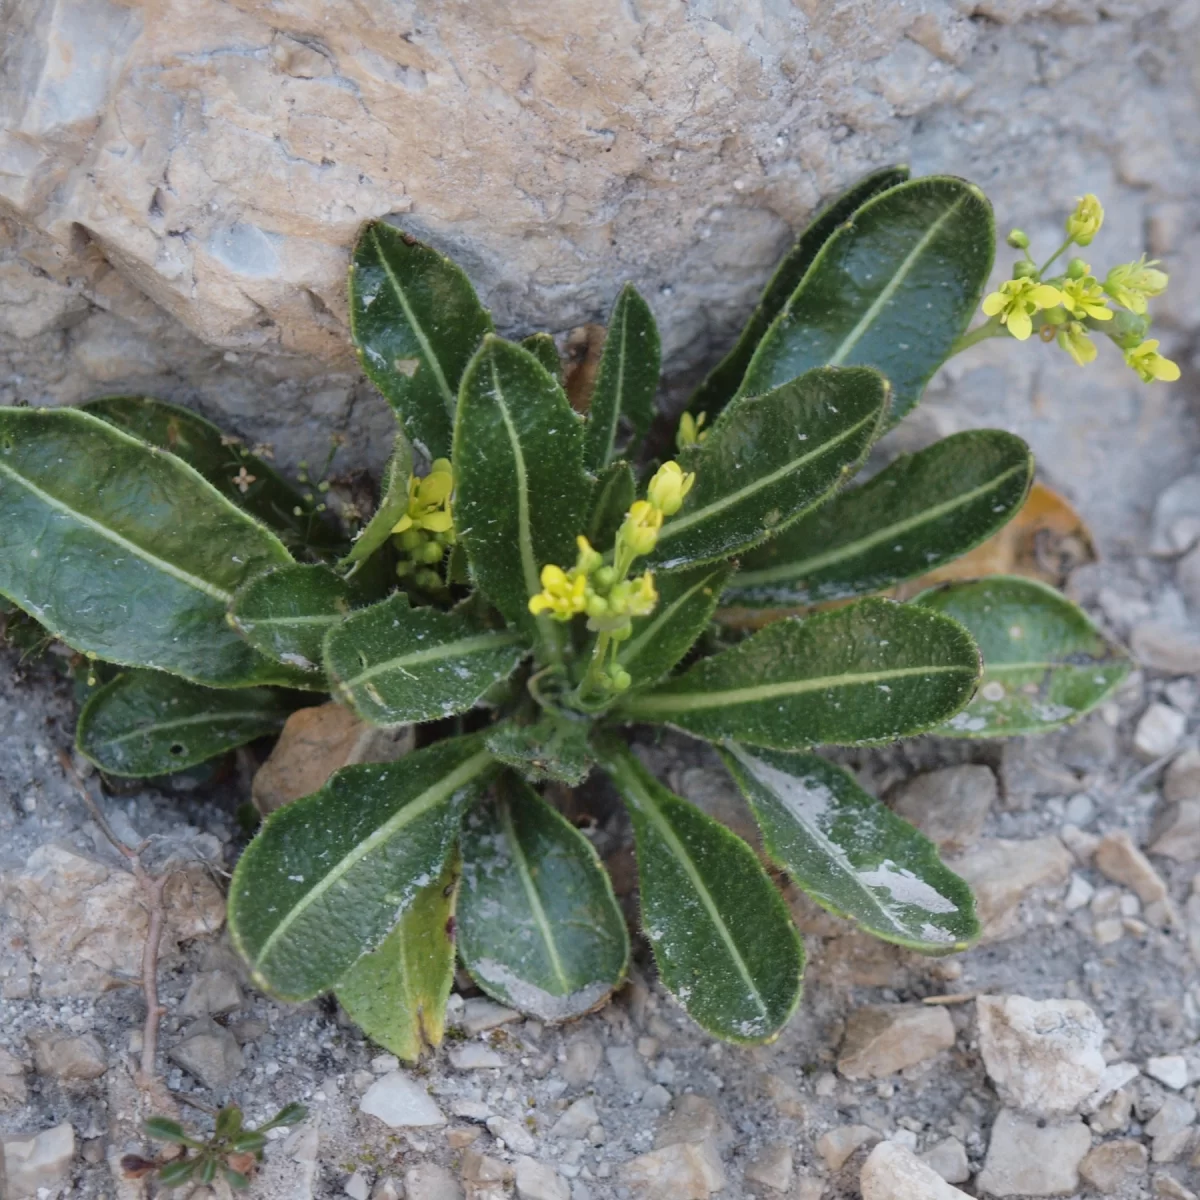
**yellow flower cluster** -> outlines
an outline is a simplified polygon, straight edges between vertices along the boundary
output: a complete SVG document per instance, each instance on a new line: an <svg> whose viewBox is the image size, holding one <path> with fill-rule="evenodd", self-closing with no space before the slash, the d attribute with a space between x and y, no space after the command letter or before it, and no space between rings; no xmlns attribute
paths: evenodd
<svg viewBox="0 0 1200 1200"><path fill-rule="evenodd" d="M1029 254L1029 238L1019 229L1008 234L1008 244L1022 251L1025 257L1014 265L1013 277L983 299L982 312L1017 339L1024 341L1038 328L1044 341L1054 340L1080 366L1092 362L1098 353L1089 333L1121 316L1106 332L1123 352L1128 365L1145 381L1179 379L1179 366L1157 352L1158 340L1146 340L1148 299L1162 294L1168 283L1168 276L1145 258L1110 269L1103 283L1091 274L1091 266L1079 258L1072 259L1063 275L1043 280L1048 268L1070 245L1087 246L1092 242L1104 222L1104 209L1095 194L1082 196L1066 222L1066 240L1040 269ZM968 343L989 335L986 325L967 338ZM1128 311L1119 315L1109 306L1111 301Z"/></svg>
<svg viewBox="0 0 1200 1200"><path fill-rule="evenodd" d="M441 563L447 549L455 544L452 500L454 481L451 463L446 458L433 461L430 472L423 478L409 477L407 509L392 528L395 543L404 556L397 566L397 574L402 578L411 577L417 585L428 590L436 590L443 586L441 576L434 568Z"/></svg>

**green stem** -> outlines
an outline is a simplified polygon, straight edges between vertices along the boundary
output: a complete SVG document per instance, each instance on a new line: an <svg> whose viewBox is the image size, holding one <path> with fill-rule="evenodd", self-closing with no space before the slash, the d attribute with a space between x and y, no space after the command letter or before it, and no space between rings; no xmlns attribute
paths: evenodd
<svg viewBox="0 0 1200 1200"><path fill-rule="evenodd" d="M600 682L598 677L604 665L604 661L611 639L611 634L607 631L600 631L593 647L592 655L585 676L579 687L579 695L581 699L586 700L591 692L599 687Z"/></svg>
<svg viewBox="0 0 1200 1200"><path fill-rule="evenodd" d="M1068 249L1073 243L1074 239L1069 236L1065 240L1038 270L1038 278L1040 280L1052 263Z"/></svg>
<svg viewBox="0 0 1200 1200"><path fill-rule="evenodd" d="M1008 330L1001 322L998 316L990 318L983 324L961 336L952 346L947 357L951 357L964 351L978 343L994 337L1003 336L1008 336Z"/></svg>

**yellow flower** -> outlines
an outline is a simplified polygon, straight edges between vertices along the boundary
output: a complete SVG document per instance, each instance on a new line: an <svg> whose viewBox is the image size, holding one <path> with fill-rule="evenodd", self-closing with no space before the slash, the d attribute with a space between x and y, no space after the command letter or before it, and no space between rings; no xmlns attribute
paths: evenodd
<svg viewBox="0 0 1200 1200"><path fill-rule="evenodd" d="M645 500L638 500L630 507L617 539L624 542L634 557L648 554L654 549L664 517L664 510Z"/></svg>
<svg viewBox="0 0 1200 1200"><path fill-rule="evenodd" d="M1090 193L1078 199L1076 207L1066 220L1066 231L1070 238L1079 246L1088 246L1102 226L1104 215L1103 207L1095 195Z"/></svg>
<svg viewBox="0 0 1200 1200"><path fill-rule="evenodd" d="M629 612L631 616L639 617L648 615L653 612L659 598L655 586L652 572L646 571L637 580L633 581L633 588L629 600Z"/></svg>
<svg viewBox="0 0 1200 1200"><path fill-rule="evenodd" d="M1101 321L1111 320L1114 314L1108 307L1104 290L1092 276L1085 275L1078 279L1066 279L1061 287L1063 305L1075 316L1081 318L1088 317Z"/></svg>
<svg viewBox="0 0 1200 1200"><path fill-rule="evenodd" d="M682 450L687 446L701 443L708 437L708 431L703 429L706 419L706 413L702 412L696 417L686 411L681 417L676 436L677 449Z"/></svg>
<svg viewBox="0 0 1200 1200"><path fill-rule="evenodd" d="M588 539L580 534L576 539L578 551L577 562L572 574L590 575L603 564L603 556L592 547Z"/></svg>
<svg viewBox="0 0 1200 1200"><path fill-rule="evenodd" d="M1030 278L1005 280L998 290L985 297L981 310L990 317L998 315L1011 334L1019 340L1026 340L1032 333L1032 316L1035 312L1053 307L1063 302L1062 292L1049 284L1041 284Z"/></svg>
<svg viewBox="0 0 1200 1200"><path fill-rule="evenodd" d="M588 582L585 574L569 575L556 565L548 565L542 568L540 578L543 590L528 601L529 611L536 616L546 611L554 619L567 622L573 616L586 610Z"/></svg>
<svg viewBox="0 0 1200 1200"><path fill-rule="evenodd" d="M408 488L408 502L406 511L391 529L393 533L402 534L411 529L423 530L436 534L448 534L453 528L452 504L451 499L454 484L452 467L448 459L434 460L429 474L423 478L410 477Z"/></svg>
<svg viewBox="0 0 1200 1200"><path fill-rule="evenodd" d="M1181 372L1177 364L1156 352L1160 342L1156 339L1148 339L1137 346L1125 351L1125 359L1128 365L1135 370L1143 381L1150 382L1157 380L1169 382L1179 380Z"/></svg>
<svg viewBox="0 0 1200 1200"><path fill-rule="evenodd" d="M1095 359L1097 352L1096 346L1088 336L1084 326L1076 321L1072 321L1056 335L1059 346L1069 354L1079 366L1086 365Z"/></svg>
<svg viewBox="0 0 1200 1200"><path fill-rule="evenodd" d="M683 501L695 482L695 473L685 473L676 461L670 460L662 465L651 480L647 489L647 498L650 504L661 511L664 517L674 516L682 506Z"/></svg>
<svg viewBox="0 0 1200 1200"><path fill-rule="evenodd" d="M1111 269L1106 278L1103 289L1118 303L1136 314L1143 315L1147 312L1147 298L1160 295L1167 287L1169 275L1157 269L1157 259L1147 262L1144 255L1136 262L1120 265Z"/></svg>

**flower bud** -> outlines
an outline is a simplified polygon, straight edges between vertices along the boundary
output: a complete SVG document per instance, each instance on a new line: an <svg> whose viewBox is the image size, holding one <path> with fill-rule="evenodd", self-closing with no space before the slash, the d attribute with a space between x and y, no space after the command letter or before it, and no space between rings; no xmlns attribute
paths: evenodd
<svg viewBox="0 0 1200 1200"><path fill-rule="evenodd" d="M1090 193L1078 199L1076 207L1066 220L1065 228L1068 235L1078 246L1088 246L1102 227L1104 216L1103 206L1095 195Z"/></svg>
<svg viewBox="0 0 1200 1200"><path fill-rule="evenodd" d="M613 670L611 678L611 685L613 689L618 692L622 692L628 689L631 685L631 678L628 672L622 667L616 666Z"/></svg>
<svg viewBox="0 0 1200 1200"><path fill-rule="evenodd" d="M1030 243L1027 235L1022 230L1014 229L1008 233L1006 240L1008 245L1013 248L1020 249L1027 249Z"/></svg>
<svg viewBox="0 0 1200 1200"><path fill-rule="evenodd" d="M1067 274L1070 279L1075 280L1079 280L1090 274L1090 265L1078 256L1071 259L1067 268Z"/></svg>
<svg viewBox="0 0 1200 1200"><path fill-rule="evenodd" d="M1035 264L1027 260L1023 259L1014 263L1012 275L1013 279L1032 278L1037 274L1037 268Z"/></svg>
<svg viewBox="0 0 1200 1200"><path fill-rule="evenodd" d="M428 591L439 591L442 585L442 581L438 573L426 568L418 571L414 577L414 581L418 587Z"/></svg>
<svg viewBox="0 0 1200 1200"><path fill-rule="evenodd" d="M1108 332L1119 347L1124 350L1134 349L1144 341L1151 322L1146 316L1128 312L1118 312Z"/></svg>

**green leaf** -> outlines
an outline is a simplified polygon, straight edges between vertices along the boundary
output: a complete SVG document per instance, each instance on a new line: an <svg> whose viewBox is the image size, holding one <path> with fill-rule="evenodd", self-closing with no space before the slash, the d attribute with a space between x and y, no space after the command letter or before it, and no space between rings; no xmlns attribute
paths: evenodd
<svg viewBox="0 0 1200 1200"><path fill-rule="evenodd" d="M241 1133L233 1140L232 1147L235 1152L257 1152L263 1149L267 1143L267 1139L263 1133L256 1131Z"/></svg>
<svg viewBox="0 0 1200 1200"><path fill-rule="evenodd" d="M495 766L478 736L447 739L391 763L353 765L337 771L319 791L295 801L269 816L237 865L229 892L228 923L235 945L248 962L256 985L285 999L302 1001L337 986L360 956L377 948L418 893L442 872L456 836L462 811L486 783Z"/></svg>
<svg viewBox="0 0 1200 1200"><path fill-rule="evenodd" d="M636 481L629 462L619 461L610 464L598 477L593 488L589 520L586 529L586 536L594 548L604 552L612 546L619 528L636 497Z"/></svg>
<svg viewBox="0 0 1200 1200"><path fill-rule="evenodd" d="M351 609L351 586L340 576L323 564L293 564L273 568L250 580L235 593L230 609L230 619L235 629L263 655L310 674L320 684L323 639L329 630L343 621Z"/></svg>
<svg viewBox="0 0 1200 1200"><path fill-rule="evenodd" d="M402 431L397 431L393 451L386 466L382 483L382 496L377 511L357 535L350 550L338 566L351 568L349 575L355 574L366 560L387 541L394 526L406 512L409 500L408 487L413 471L413 451Z"/></svg>
<svg viewBox="0 0 1200 1200"><path fill-rule="evenodd" d="M512 626L537 634L538 623L528 610L528 600L541 590L540 571L546 564L570 565L576 557L575 537L583 530L592 485L583 468L583 428L561 388L527 350L490 336L469 366L462 382L453 454L456 479L455 522L478 585Z"/></svg>
<svg viewBox="0 0 1200 1200"><path fill-rule="evenodd" d="M146 1135L153 1140L175 1143L195 1148L201 1148L202 1144L189 1136L179 1122L160 1116L153 1116L146 1119L143 1126Z"/></svg>
<svg viewBox="0 0 1200 1200"><path fill-rule="evenodd" d="M204 1160L200 1158L191 1158L173 1161L164 1165L158 1170L157 1181L160 1186L166 1188L175 1188L181 1186L191 1179L196 1167Z"/></svg>
<svg viewBox="0 0 1200 1200"><path fill-rule="evenodd" d="M1075 720L1105 700L1127 676L1132 663L1124 650L1104 637L1082 610L1051 588L1032 580L1009 576L996 576L974 582L949 584L923 593L913 603L941 612L962 623L977 641L985 664L982 681L971 703L936 732L942 735L978 738L1046 732Z"/></svg>
<svg viewBox="0 0 1200 1200"><path fill-rule="evenodd" d="M549 333L539 332L523 339L520 345L534 355L551 376L561 385L563 381L562 364L554 338Z"/></svg>
<svg viewBox="0 0 1200 1200"><path fill-rule="evenodd" d="M219 1110L215 1124L214 1137L218 1139L230 1139L242 1131L242 1112L236 1105L227 1105Z"/></svg>
<svg viewBox="0 0 1200 1200"><path fill-rule="evenodd" d="M626 973L629 950L627 930L607 875L587 839L522 781L508 774L500 779L493 795L467 815L462 832L463 880L458 913L459 951L466 969L488 994L542 1020L558 1022L575 1018L602 1005Z"/></svg>
<svg viewBox="0 0 1200 1200"><path fill-rule="evenodd" d="M325 668L334 693L365 720L382 726L446 717L470 709L492 685L508 676L528 648L518 632L483 630L458 613L426 607L412 608L407 594L398 592L383 602L356 611L328 632L325 645Z"/></svg>
<svg viewBox="0 0 1200 1200"><path fill-rule="evenodd" d="M543 710L539 718L530 724L507 722L494 727L487 735L486 746L493 756L515 770L531 783L552 780L574 786L581 784L588 775L594 762L588 738L590 724L585 719L574 720L566 715Z"/></svg>
<svg viewBox="0 0 1200 1200"><path fill-rule="evenodd" d="M655 684L683 659L709 623L732 567L726 563L718 563L662 576L657 582L660 598L655 610L649 617L635 621L632 638L621 644L618 657L620 664L628 671L634 688Z"/></svg>
<svg viewBox="0 0 1200 1200"><path fill-rule="evenodd" d="M430 458L450 457L457 391L463 372L492 323L465 274L452 261L392 226L376 222L364 227L355 246L349 282L351 330L364 370L396 411L408 435L424 447Z"/></svg>
<svg viewBox="0 0 1200 1200"><path fill-rule="evenodd" d="M83 410L158 448L170 452L197 471L224 496L271 528L292 550L309 547L324 554L339 553L345 542L328 517L317 512L315 502L302 494L262 458L246 450L241 440L224 434L220 428L190 410L149 397L128 395L99 398L82 406ZM242 467L253 480L242 487Z"/></svg>
<svg viewBox="0 0 1200 1200"><path fill-rule="evenodd" d="M696 481L680 512L664 523L649 564L668 571L739 554L780 531L824 498L864 457L876 437L888 397L887 382L875 371L863 368L814 370L762 396L740 398L725 409L707 438L687 459L686 468L696 472Z"/></svg>
<svg viewBox="0 0 1200 1200"><path fill-rule="evenodd" d="M270 566L293 561L280 540L213 489L191 466L78 409L43 410L0 408L0 590L74 649L118 664L160 669L215 687L293 681L296 674L265 660L230 628L224 615L233 593L247 579Z"/></svg>
<svg viewBox="0 0 1200 1200"><path fill-rule="evenodd" d="M925 386L975 313L994 258L994 223L990 205L979 188L955 178L934 176L901 184L868 201L824 245L798 287L759 343L741 384L740 395L761 394L819 365L863 365L878 368L893 386L890 420L898 420L918 402Z"/></svg>
<svg viewBox="0 0 1200 1200"><path fill-rule="evenodd" d="M262 1132L272 1128L289 1126L298 1124L306 1119L308 1115L308 1109L302 1104L298 1102L290 1102L278 1111L276 1115L267 1123L258 1127L258 1131Z"/></svg>
<svg viewBox="0 0 1200 1200"><path fill-rule="evenodd" d="M843 193L818 213L776 269L750 319L733 348L698 388L688 405L689 411L715 417L737 393L751 358L769 326L793 294L824 244L866 201L906 181L910 175L907 166L885 168L867 176Z"/></svg>
<svg viewBox="0 0 1200 1200"><path fill-rule="evenodd" d="M660 337L650 307L631 284L626 284L615 302L609 322L588 415L585 458L590 469L598 473L610 464L623 445L636 453L652 420L661 363Z"/></svg>
<svg viewBox="0 0 1200 1200"><path fill-rule="evenodd" d="M151 777L169 774L199 764L258 738L279 732L294 707L281 692L266 688L211 689L160 672L136 671L123 673L94 692L83 707L77 724L76 743L81 753L107 774L129 777Z"/></svg>
<svg viewBox="0 0 1200 1200"><path fill-rule="evenodd" d="M969 551L1005 525L1023 504L1032 480L1034 463L1028 447L1021 439L1000 430L977 430L951 436L914 455L901 456L866 485L839 494L768 543L746 556L724 603L751 606L796 606L813 604L872 593L923 574Z"/></svg>
<svg viewBox="0 0 1200 1200"><path fill-rule="evenodd" d="M247 1175L223 1164L220 1169L223 1178L232 1190L244 1190L248 1188L250 1181Z"/></svg>
<svg viewBox="0 0 1200 1200"><path fill-rule="evenodd" d="M337 998L351 1018L374 1042L408 1062L416 1062L426 1047L436 1048L443 1041L445 1008L454 977L455 948L454 921L458 876L455 863L448 863L440 877L419 892L379 948L360 958L336 987Z"/></svg>
<svg viewBox="0 0 1200 1200"><path fill-rule="evenodd" d="M702 1028L731 1042L750 1043L769 1041L782 1029L797 1007L801 994L805 952L780 894L761 867L753 850L732 832L662 786L625 747L613 739L602 745L601 756L630 812L636 841L642 925L653 949L661 980Z"/></svg>
<svg viewBox="0 0 1200 1200"><path fill-rule="evenodd" d="M697 663L682 675L623 701L618 711L627 718L667 723L708 740L732 739L775 749L803 749L819 743L852 745L885 742L923 732L942 724L967 703L979 677L979 655L963 626L927 611L881 599L866 599L832 612L776 622L739 645Z"/></svg>
<svg viewBox="0 0 1200 1200"><path fill-rule="evenodd" d="M719 752L748 801L761 830L767 855L825 909L852 920L872 935L924 953L939 954L966 949L980 934L970 887L941 863L934 844L857 784L848 771L812 754L752 749L730 741Z"/></svg>

